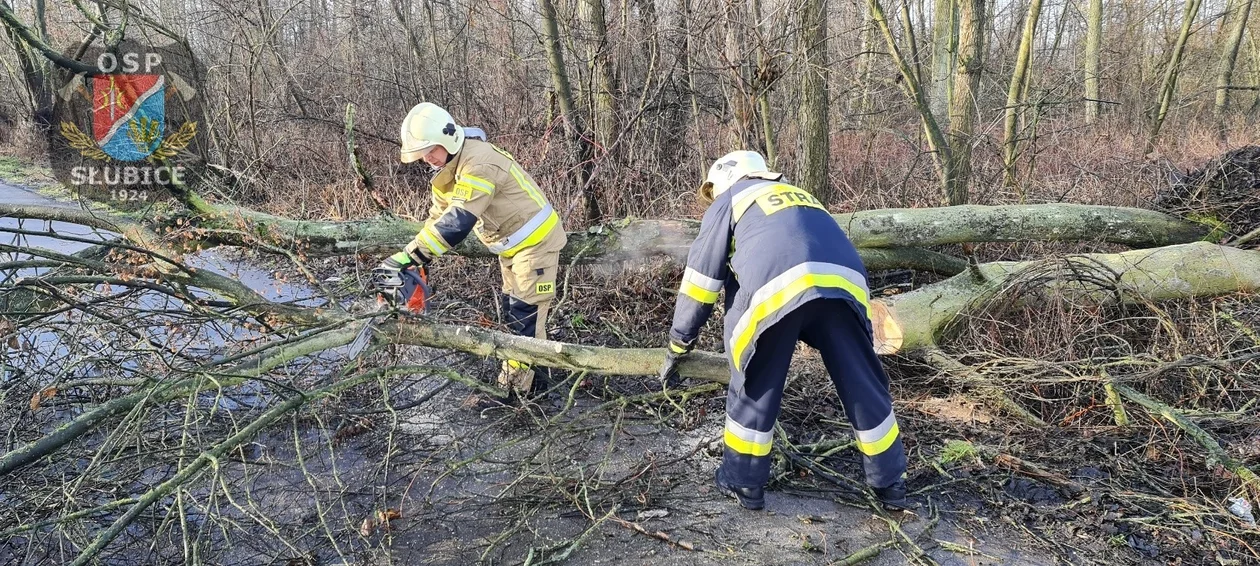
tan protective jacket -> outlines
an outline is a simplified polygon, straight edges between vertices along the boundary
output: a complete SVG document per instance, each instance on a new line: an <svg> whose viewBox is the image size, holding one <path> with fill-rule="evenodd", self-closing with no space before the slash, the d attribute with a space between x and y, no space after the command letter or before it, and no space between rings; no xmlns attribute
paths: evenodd
<svg viewBox="0 0 1260 566"><path fill-rule="evenodd" d="M491 251L507 259L525 249L564 235L564 229L557 214L529 174L517 164L511 155L490 143L468 138L461 149L432 181L433 202L425 226L408 248L421 250L432 259L442 255L461 242L473 231Z"/></svg>

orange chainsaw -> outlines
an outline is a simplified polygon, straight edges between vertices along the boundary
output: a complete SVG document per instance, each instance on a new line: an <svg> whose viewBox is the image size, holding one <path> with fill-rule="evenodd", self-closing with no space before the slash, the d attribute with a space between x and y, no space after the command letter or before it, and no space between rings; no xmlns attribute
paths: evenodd
<svg viewBox="0 0 1260 566"><path fill-rule="evenodd" d="M413 265L398 271L387 271L377 270L374 274L373 288L376 292L376 305L367 321L351 343L347 352L348 358L352 360L358 357L368 346L377 324L387 316L396 312L418 316L427 313L427 300L432 291L428 283L427 270L422 266Z"/></svg>

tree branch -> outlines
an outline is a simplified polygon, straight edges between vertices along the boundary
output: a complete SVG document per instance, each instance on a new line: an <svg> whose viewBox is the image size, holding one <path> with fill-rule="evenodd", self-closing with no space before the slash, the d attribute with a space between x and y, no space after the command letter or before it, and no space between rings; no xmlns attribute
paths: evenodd
<svg viewBox="0 0 1260 566"><path fill-rule="evenodd" d="M26 26L19 21L14 13L6 2L0 0L0 20L21 39L41 53L47 59L56 65L69 70L77 74L85 74L89 76L95 76L103 73L100 69L93 65L86 64L66 57L41 40Z"/></svg>

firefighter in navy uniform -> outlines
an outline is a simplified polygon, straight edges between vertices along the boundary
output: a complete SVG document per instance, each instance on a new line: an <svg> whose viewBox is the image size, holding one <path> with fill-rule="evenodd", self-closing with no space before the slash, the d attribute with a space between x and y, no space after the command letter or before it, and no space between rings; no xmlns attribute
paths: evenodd
<svg viewBox="0 0 1260 566"><path fill-rule="evenodd" d="M692 350L699 331L711 313L720 291L725 288L725 342L731 374L727 399L723 460L714 477L719 491L751 510L764 508L764 487L769 479L773 430L780 411L786 374L798 340L818 349L855 431L868 485L888 509L906 509L904 476L906 459L891 401L888 380L874 349L865 269L856 250L835 220L810 193L783 182L781 174L768 171L761 154L738 150L721 158L711 167L698 196L707 204L699 235L690 250L677 301L667 357L659 376L667 387L678 385L678 361Z"/></svg>
<svg viewBox="0 0 1260 566"><path fill-rule="evenodd" d="M555 295L560 252L568 239L556 212L528 173L506 151L470 135L480 130L460 128L447 111L427 101L412 108L401 126L401 161L407 163L423 160L438 171L432 180L432 205L425 226L406 248L390 257L377 268L379 279L390 279L389 275L415 265L424 266L461 243L471 233L475 233L487 248L499 256L503 286L503 310L508 328L516 335L546 339L547 313ZM504 361L496 383L522 396L543 383L534 384L536 371L524 362Z"/></svg>

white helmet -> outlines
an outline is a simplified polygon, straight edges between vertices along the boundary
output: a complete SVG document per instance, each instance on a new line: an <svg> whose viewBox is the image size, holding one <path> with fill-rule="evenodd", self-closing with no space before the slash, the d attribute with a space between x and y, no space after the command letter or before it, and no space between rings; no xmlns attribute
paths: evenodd
<svg viewBox="0 0 1260 566"><path fill-rule="evenodd" d="M401 162L410 163L421 159L429 149L436 145L441 145L448 153L453 155L459 152L465 140L465 132L455 122L449 113L433 103L425 102L412 107L403 122L401 129Z"/></svg>
<svg viewBox="0 0 1260 566"><path fill-rule="evenodd" d="M767 165L763 157L758 152L742 150L729 153L717 160L710 168L705 180L705 184L712 184L712 197L715 198L731 188L731 186L744 177L757 173L769 173Z"/></svg>

